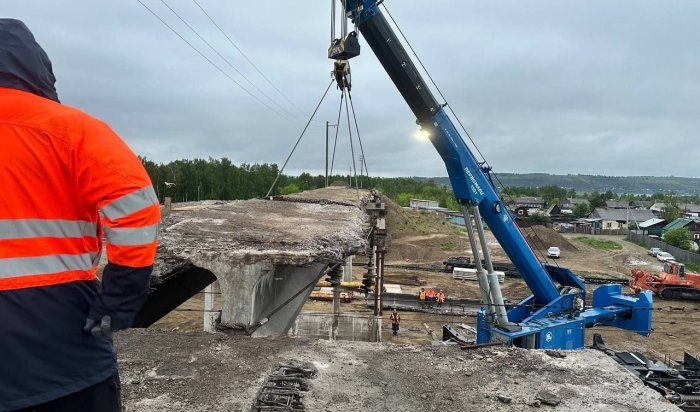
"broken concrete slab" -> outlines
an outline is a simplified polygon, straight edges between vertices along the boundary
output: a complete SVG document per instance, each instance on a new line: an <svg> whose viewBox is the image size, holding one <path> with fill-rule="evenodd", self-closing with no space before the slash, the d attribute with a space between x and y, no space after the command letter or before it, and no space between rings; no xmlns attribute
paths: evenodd
<svg viewBox="0 0 700 412"><path fill-rule="evenodd" d="M567 352L567 358L552 358L542 351L496 348L463 351L455 347L412 346L383 343L339 342L286 337L255 339L217 334L184 334L132 330L116 334L116 340L126 410L150 412L163 411L248 411L263 381L280 365L295 361L311 363L319 370L303 400L308 411L407 411L430 410L473 411L523 411L536 403L538 393L545 389L560 399L556 411L604 411L679 412L676 408L601 352L588 350ZM507 404L499 396L512 399ZM495 362L484 362L489 357Z"/></svg>
<svg viewBox="0 0 700 412"><path fill-rule="evenodd" d="M197 208L191 206L184 210L174 209L163 221L161 227L161 242L165 252L189 260L196 265L202 267L213 260L231 260L247 263L263 261L275 264L288 264L299 265L321 260L329 262L339 262L345 254L364 252L369 224L369 218L360 207L342 205L254 199L217 205L203 204Z"/></svg>
<svg viewBox="0 0 700 412"><path fill-rule="evenodd" d="M307 192L274 200L253 200L230 202L193 202L175 205L162 221L160 242L154 279L155 284L187 264L208 271L216 277L221 287L223 304L220 325L237 329L256 336L286 334L318 279L329 265L342 264L346 256L366 253L371 222L369 216L362 207L370 194L343 188Z"/></svg>
<svg viewBox="0 0 700 412"><path fill-rule="evenodd" d="M359 207L363 207L367 203L372 193L368 190L332 186L330 187L311 190L285 196L279 196L283 199L306 201L318 201L324 203L332 203L344 205L354 205Z"/></svg>

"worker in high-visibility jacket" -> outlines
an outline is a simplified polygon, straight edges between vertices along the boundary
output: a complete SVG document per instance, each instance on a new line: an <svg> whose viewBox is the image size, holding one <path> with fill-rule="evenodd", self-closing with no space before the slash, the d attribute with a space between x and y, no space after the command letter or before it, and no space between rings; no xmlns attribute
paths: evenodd
<svg viewBox="0 0 700 412"><path fill-rule="evenodd" d="M390 319L392 330L393 335L396 336L399 330L400 320L400 316L398 313L396 308L394 307L391 312Z"/></svg>
<svg viewBox="0 0 700 412"><path fill-rule="evenodd" d="M424 306L425 305L426 297L426 292L424 288L421 288L419 294L419 300L420 306Z"/></svg>
<svg viewBox="0 0 700 412"><path fill-rule="evenodd" d="M438 307L441 307L445 300L445 293L442 291L444 290L440 290L437 295L437 301Z"/></svg>
<svg viewBox="0 0 700 412"><path fill-rule="evenodd" d="M151 182L140 161L117 135L104 123L59 102L50 60L23 22L12 19L0 19L0 212L0 411L23 409L34 411L121 411L120 386L111 332L129 327L147 295L155 255L160 209ZM95 277L103 248L104 235L108 262L104 269L101 282Z"/></svg>
<svg viewBox="0 0 700 412"><path fill-rule="evenodd" d="M432 302L436 300L436 295L434 290L432 287L428 289L427 294L427 301Z"/></svg>

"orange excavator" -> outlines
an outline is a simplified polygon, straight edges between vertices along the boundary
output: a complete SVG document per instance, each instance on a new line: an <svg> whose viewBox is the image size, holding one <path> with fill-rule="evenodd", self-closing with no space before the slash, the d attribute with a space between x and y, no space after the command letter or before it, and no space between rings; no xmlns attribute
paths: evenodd
<svg viewBox="0 0 700 412"><path fill-rule="evenodd" d="M657 274L650 274L638 269L633 269L631 273L632 279L630 283L630 289L637 291L649 290L664 299L675 300L696 300L700 301L700 274L686 272L684 264L674 262L665 262L663 271Z"/></svg>

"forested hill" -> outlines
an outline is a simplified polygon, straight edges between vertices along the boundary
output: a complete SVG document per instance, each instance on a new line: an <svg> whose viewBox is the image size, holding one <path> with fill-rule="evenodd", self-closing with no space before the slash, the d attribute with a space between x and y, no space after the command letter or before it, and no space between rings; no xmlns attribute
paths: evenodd
<svg viewBox="0 0 700 412"><path fill-rule="evenodd" d="M498 177L504 186L516 187L539 187L553 185L569 189L573 188L580 192L590 192L595 191L602 192L611 191L615 193L645 194L650 195L656 193L666 193L673 192L680 195L700 195L700 178L640 176L611 176L589 175L559 175L540 173L523 174L505 173L498 173ZM447 177L438 177L434 178L420 178L425 180L434 179L437 184L449 186L449 181Z"/></svg>

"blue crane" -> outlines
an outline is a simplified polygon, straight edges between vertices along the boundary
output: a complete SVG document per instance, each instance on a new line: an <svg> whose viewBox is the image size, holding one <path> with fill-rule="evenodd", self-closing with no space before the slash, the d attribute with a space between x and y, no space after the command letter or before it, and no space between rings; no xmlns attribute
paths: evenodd
<svg viewBox="0 0 700 412"><path fill-rule="evenodd" d="M477 316L477 343L502 342L508 345L529 348L579 349L584 347L585 329L597 325L613 326L648 336L652 323L652 297L650 291L642 292L637 297L624 295L620 284L601 285L593 292L592 304L586 305L586 288L582 281L569 269L542 263L527 242L500 198L489 177L490 170L484 163L480 163L465 143L442 104L436 99L379 7L381 0L341 0L343 29L340 39L334 39L334 28L328 57L336 60L336 78L342 78L342 70L347 71L345 61L360 54L360 46L356 32L347 33L346 22L349 17L362 35L413 112L421 129L429 135L430 140L444 161L455 197L462 206L472 250L474 254L483 304ZM515 305L504 305L497 278L494 273L484 233L482 219L489 228L521 275L533 294ZM484 260L483 264L476 241L478 235Z"/></svg>

